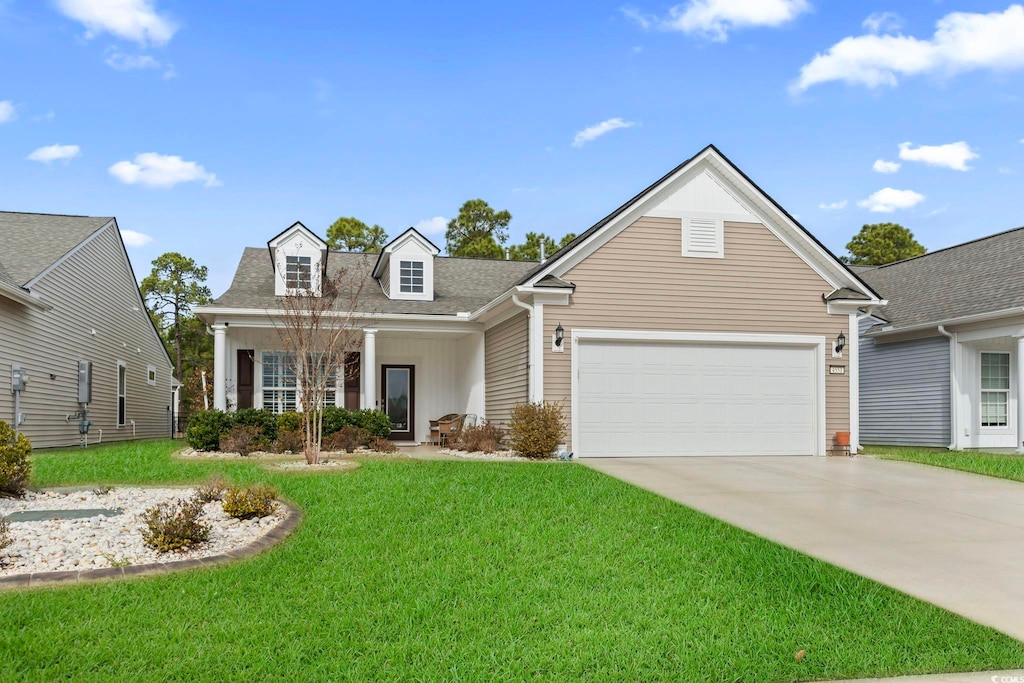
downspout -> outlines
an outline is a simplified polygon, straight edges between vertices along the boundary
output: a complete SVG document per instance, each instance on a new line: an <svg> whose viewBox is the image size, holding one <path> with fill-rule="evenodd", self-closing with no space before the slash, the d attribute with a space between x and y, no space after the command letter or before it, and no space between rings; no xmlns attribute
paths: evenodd
<svg viewBox="0 0 1024 683"><path fill-rule="evenodd" d="M949 338L950 403L950 442L947 449L952 451L957 450L958 416L958 402L957 373L956 334L947 331L944 326L940 324L936 327L939 333Z"/></svg>
<svg viewBox="0 0 1024 683"><path fill-rule="evenodd" d="M860 322L873 314L874 307L869 307L863 311L859 309L856 313L851 314L850 345L850 391L851 430L852 434L851 450L854 455L861 450L860 437L860 377Z"/></svg>
<svg viewBox="0 0 1024 683"><path fill-rule="evenodd" d="M534 400L535 392L535 382L533 370L535 363L535 346L533 338L534 333L532 324L528 323L528 395L531 402ZM534 310L533 306L524 302L519 299L517 294L513 293L510 298L513 304L524 309L528 312L529 319L532 320L534 314Z"/></svg>

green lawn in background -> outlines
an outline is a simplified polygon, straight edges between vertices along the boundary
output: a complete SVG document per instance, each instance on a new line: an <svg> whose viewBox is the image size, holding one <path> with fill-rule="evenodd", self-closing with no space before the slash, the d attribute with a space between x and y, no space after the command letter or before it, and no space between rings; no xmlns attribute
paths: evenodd
<svg viewBox="0 0 1024 683"><path fill-rule="evenodd" d="M268 481L306 513L296 534L267 554L228 566L132 580L0 593L0 681L335 680L549 680L786 681L1024 667L1024 645L995 631L576 464L368 460L357 471L308 474L274 473L250 462L184 462L170 457L180 443L158 441L36 454L35 485L196 483L216 471L237 482Z"/></svg>

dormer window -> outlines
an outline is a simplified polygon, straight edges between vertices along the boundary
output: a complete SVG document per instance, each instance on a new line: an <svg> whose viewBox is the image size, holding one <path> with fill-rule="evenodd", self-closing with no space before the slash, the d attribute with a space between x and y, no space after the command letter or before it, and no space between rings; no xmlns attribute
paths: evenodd
<svg viewBox="0 0 1024 683"><path fill-rule="evenodd" d="M290 289L307 290L311 289L312 261L311 257L307 256L286 256L286 287Z"/></svg>
<svg viewBox="0 0 1024 683"><path fill-rule="evenodd" d="M410 261L402 260L400 263L400 291L403 293L415 293L422 294L424 291L424 265L423 261Z"/></svg>

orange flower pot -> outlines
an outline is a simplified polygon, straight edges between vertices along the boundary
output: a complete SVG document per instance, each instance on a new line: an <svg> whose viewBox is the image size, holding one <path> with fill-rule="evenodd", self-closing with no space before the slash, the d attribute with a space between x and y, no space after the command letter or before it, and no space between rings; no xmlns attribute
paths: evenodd
<svg viewBox="0 0 1024 683"><path fill-rule="evenodd" d="M849 446L850 444L851 433L848 431L836 431L835 436L836 446Z"/></svg>

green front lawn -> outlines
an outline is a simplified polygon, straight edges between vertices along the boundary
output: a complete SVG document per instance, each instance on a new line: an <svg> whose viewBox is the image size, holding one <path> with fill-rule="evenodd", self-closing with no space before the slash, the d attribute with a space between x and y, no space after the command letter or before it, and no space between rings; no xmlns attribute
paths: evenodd
<svg viewBox="0 0 1024 683"><path fill-rule="evenodd" d="M1024 666L1024 644L875 583L761 539L699 513L575 464L373 461L350 473L272 474L251 463L183 463L169 458L177 443L152 442L37 455L36 484L188 482L220 470L236 481L270 481L307 513L303 524L287 542L267 554L231 566L142 579L50 589L0 593L0 680L463 680L787 681Z"/></svg>
<svg viewBox="0 0 1024 683"><path fill-rule="evenodd" d="M950 451L944 448L933 448L890 446L865 446L867 454L885 459L909 461L1024 482L1024 456L1013 454L999 454L970 451Z"/></svg>

